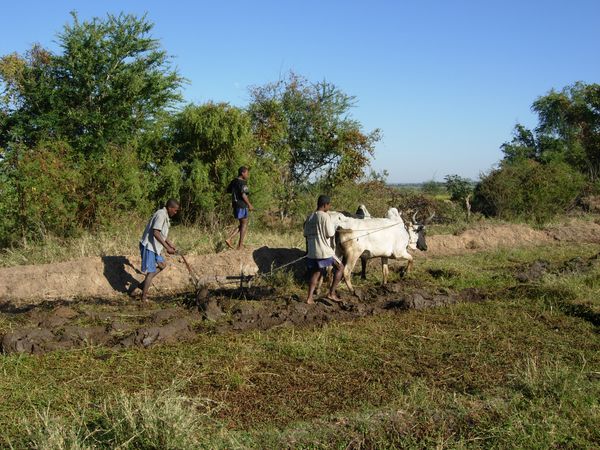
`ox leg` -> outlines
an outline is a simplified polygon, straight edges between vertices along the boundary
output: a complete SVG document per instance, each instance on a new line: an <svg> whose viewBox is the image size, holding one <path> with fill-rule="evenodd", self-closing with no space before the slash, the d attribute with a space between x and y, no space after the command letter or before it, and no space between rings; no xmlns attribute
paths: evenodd
<svg viewBox="0 0 600 450"><path fill-rule="evenodd" d="M389 276L389 270L388 259L387 257L383 257L381 258L382 264L382 284L385 285L387 284Z"/></svg>
<svg viewBox="0 0 600 450"><path fill-rule="evenodd" d="M356 263L360 256L360 254L358 255L350 254L352 255L347 255L347 260L344 266L344 279L347 286L351 293L355 293L351 280L352 274L353 269Z"/></svg>
<svg viewBox="0 0 600 450"><path fill-rule="evenodd" d="M366 280L366 271L368 260L367 256L361 255L360 259L361 261L361 279Z"/></svg>
<svg viewBox="0 0 600 450"><path fill-rule="evenodd" d="M407 252L405 252L398 257L398 259L403 259L407 260L407 264L405 269L403 275L404 276L409 273L413 265L413 256L411 255Z"/></svg>

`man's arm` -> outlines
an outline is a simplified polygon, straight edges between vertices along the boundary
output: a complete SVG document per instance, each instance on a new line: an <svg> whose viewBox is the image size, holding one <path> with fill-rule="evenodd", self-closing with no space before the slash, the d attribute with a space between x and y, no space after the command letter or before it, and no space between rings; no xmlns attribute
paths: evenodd
<svg viewBox="0 0 600 450"><path fill-rule="evenodd" d="M326 238L331 238L335 236L336 229L331 219L327 213L325 220L325 230L327 234Z"/></svg>
<svg viewBox="0 0 600 450"><path fill-rule="evenodd" d="M161 233L159 229L153 229L153 234L154 238L164 246L169 254L175 254L177 251L175 247L167 240L163 238Z"/></svg>
<svg viewBox="0 0 600 450"><path fill-rule="evenodd" d="M244 193L242 193L242 199L246 204L249 210L252 211L254 210L254 208L250 202L248 196Z"/></svg>

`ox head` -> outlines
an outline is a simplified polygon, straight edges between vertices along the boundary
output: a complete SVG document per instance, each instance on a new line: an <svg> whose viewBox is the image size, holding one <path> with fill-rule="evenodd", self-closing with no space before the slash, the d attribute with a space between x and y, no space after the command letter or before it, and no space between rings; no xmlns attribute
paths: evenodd
<svg viewBox="0 0 600 450"><path fill-rule="evenodd" d="M427 251L426 234L426 225L432 220L435 215L435 212L430 216L423 222L419 222L417 218L417 212L415 211L410 222L408 222L407 230L409 234L409 248L415 250L417 249L423 251Z"/></svg>

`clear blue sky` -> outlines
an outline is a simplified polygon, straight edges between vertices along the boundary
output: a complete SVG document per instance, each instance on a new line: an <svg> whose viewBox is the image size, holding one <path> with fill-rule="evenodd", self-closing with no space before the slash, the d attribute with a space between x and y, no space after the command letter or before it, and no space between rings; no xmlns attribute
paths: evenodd
<svg viewBox="0 0 600 450"><path fill-rule="evenodd" d="M146 13L155 24L153 36L159 39L184 77L190 81L183 91L186 99L197 103L212 100L243 106L248 104L248 86L266 84L293 70L313 81L327 80L359 100L352 113L368 131L379 127L383 132L383 141L378 143L373 168L390 171L389 182L441 181L449 173L476 179L501 159L500 145L509 138L517 121L534 128L537 121L529 109L533 101L553 88L559 89L576 81L599 83L600 0L543 1L443 1L351 1L197 1L37 1L3 1L0 34L0 54L25 51L35 42L56 50L55 36L70 19L69 11L77 10L81 20L110 13Z"/></svg>

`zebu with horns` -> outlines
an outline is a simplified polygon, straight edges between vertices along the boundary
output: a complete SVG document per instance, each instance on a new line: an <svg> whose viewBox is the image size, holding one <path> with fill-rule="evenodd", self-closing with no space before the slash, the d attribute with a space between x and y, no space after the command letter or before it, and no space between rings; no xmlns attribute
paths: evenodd
<svg viewBox="0 0 600 450"><path fill-rule="evenodd" d="M363 257L366 265L366 259L382 257L383 284L387 284L389 273L388 258L408 260L407 270L410 270L413 263L413 256L407 252L409 248L425 251L427 247L425 239L425 223L416 223L416 212L413 216L413 222L404 222L400 214L396 208L389 208L385 218L355 219L336 214L333 218L338 228L337 237L336 254L344 259L345 263L344 278L350 290L354 291L351 280L352 271L358 259ZM427 220L431 220L432 216Z"/></svg>

